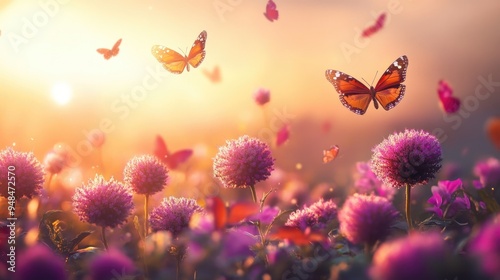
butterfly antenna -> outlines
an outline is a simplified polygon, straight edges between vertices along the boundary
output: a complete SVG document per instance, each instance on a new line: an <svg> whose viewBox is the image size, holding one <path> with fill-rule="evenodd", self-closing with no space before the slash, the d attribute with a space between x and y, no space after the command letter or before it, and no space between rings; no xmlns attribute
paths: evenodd
<svg viewBox="0 0 500 280"><path fill-rule="evenodd" d="M373 85L373 83L376 77L377 77L378 71L378 69L372 81L371 85Z"/></svg>
<svg viewBox="0 0 500 280"><path fill-rule="evenodd" d="M366 84L370 84L363 78L362 79Z"/></svg>

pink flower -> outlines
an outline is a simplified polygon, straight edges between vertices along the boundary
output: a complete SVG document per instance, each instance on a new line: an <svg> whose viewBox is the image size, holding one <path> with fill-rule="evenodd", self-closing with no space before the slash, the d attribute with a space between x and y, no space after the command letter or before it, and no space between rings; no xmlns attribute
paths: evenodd
<svg viewBox="0 0 500 280"><path fill-rule="evenodd" d="M196 202L194 199L182 198L177 198L170 196L172 197L164 198L160 206L154 208L149 219L153 232L163 230L171 232L174 238L178 236L183 231L189 227L189 223L192 216L195 212L202 212L203 210Z"/></svg>
<svg viewBox="0 0 500 280"><path fill-rule="evenodd" d="M384 197L391 201L395 195L396 189L388 185L382 183L373 172L371 168L369 163L363 162L358 162L356 165L357 171L357 175L355 181L354 186L358 193L363 194L373 194Z"/></svg>
<svg viewBox="0 0 500 280"><path fill-rule="evenodd" d="M270 100L270 90L262 88L259 88L254 94L254 98L256 103L261 106L269 102Z"/></svg>
<svg viewBox="0 0 500 280"><path fill-rule="evenodd" d="M321 199L309 206L305 206L301 209L297 210L290 215L285 225L288 226L296 227L304 231L308 228L321 230L327 228L328 224L337 220L337 205L331 200L323 201L325 200Z"/></svg>
<svg viewBox="0 0 500 280"><path fill-rule="evenodd" d="M495 158L491 157L485 160L477 162L474 168L474 174L480 178L480 181L483 187L487 187L491 188L500 187L500 161Z"/></svg>
<svg viewBox="0 0 500 280"><path fill-rule="evenodd" d="M470 209L470 202L468 196L460 196L454 195L455 192L462 188L462 183L461 178L453 181L439 181L437 186L433 186L431 189L433 195L427 202L433 206L428 209L436 214L439 218L450 218L454 216L460 212L465 210ZM446 216L445 214L446 208L447 209Z"/></svg>
<svg viewBox="0 0 500 280"><path fill-rule="evenodd" d="M168 181L168 171L167 167L154 156L150 155L143 155L141 156L137 156L131 159L127 164L124 170L124 181L133 189L135 193L140 194L151 195L163 190Z"/></svg>

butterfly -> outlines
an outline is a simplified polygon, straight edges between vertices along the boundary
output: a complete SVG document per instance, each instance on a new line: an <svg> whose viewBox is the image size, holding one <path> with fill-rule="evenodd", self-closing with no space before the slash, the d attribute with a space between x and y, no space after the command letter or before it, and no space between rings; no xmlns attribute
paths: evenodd
<svg viewBox="0 0 500 280"><path fill-rule="evenodd" d="M485 128L488 135L490 139L496 148L500 150L500 117L492 117L487 120L487 121L485 125Z"/></svg>
<svg viewBox="0 0 500 280"><path fill-rule="evenodd" d="M220 70L218 66L215 66L213 70L214 71L205 70L207 69L202 69L203 74L211 81L214 83L217 83L221 81L221 77Z"/></svg>
<svg viewBox="0 0 500 280"><path fill-rule="evenodd" d="M460 100L453 96L453 90L449 84L445 81L444 80L440 80L438 84L438 95L442 109L447 113L454 113L458 111L460 107Z"/></svg>
<svg viewBox="0 0 500 280"><path fill-rule="evenodd" d="M198 67L204 59L206 54L205 47L207 36L207 31L202 31L197 38L193 44L188 55L187 56L179 54L179 53L169 48L162 46L158 45L154 45L151 50L153 55L163 66L167 70L172 73L177 74L181 74L185 68L189 71L190 69L190 64L194 68Z"/></svg>
<svg viewBox="0 0 500 280"><path fill-rule="evenodd" d="M283 144L289 139L290 133L289 129L289 125L285 124L284 124L278 132L277 131L276 144L277 146L281 146Z"/></svg>
<svg viewBox="0 0 500 280"><path fill-rule="evenodd" d="M255 214L259 213L259 207L256 203L242 202L237 202L227 208L224 203L220 197L216 196L208 199L208 203L211 207L214 219L214 228L217 230L225 228L227 225L234 224L238 223Z"/></svg>
<svg viewBox="0 0 500 280"><path fill-rule="evenodd" d="M382 75L374 88L373 85L369 88L353 77L345 73L335 70L328 69L325 73L327 79L335 88L339 95L341 103L351 111L362 116L365 113L372 99L377 110L379 102L385 110L389 110L395 107L402 99L405 92L406 86L402 84L405 80L408 66L408 58L404 55L393 62Z"/></svg>
<svg viewBox="0 0 500 280"><path fill-rule="evenodd" d="M112 49L101 48L97 49L97 52L103 55L106 60L108 60L112 57L117 55L119 52L119 47L122 41L122 39L119 39L114 45L112 48Z"/></svg>
<svg viewBox="0 0 500 280"><path fill-rule="evenodd" d="M325 164L332 161L337 158L339 151L339 147L336 145L333 146L329 148L331 149L325 150L323 150L323 161Z"/></svg>
<svg viewBox="0 0 500 280"><path fill-rule="evenodd" d="M156 139L156 143L154 151L154 155L159 158L162 162L166 164L168 168L172 169L176 169L178 165L186 161L192 155L193 151L189 149L180 150L173 153L170 153L165 143L165 142L161 136L157 135Z"/></svg>
<svg viewBox="0 0 500 280"><path fill-rule="evenodd" d="M273 22L273 21L278 19L279 15L278 9L277 11L276 8L276 4L271 0L269 0L266 6L266 11L264 14L264 15L269 21Z"/></svg>
<svg viewBox="0 0 500 280"><path fill-rule="evenodd" d="M362 35L362 37L368 37L379 31L384 25L386 17L386 13L382 13L377 19L374 25L371 26L363 30Z"/></svg>

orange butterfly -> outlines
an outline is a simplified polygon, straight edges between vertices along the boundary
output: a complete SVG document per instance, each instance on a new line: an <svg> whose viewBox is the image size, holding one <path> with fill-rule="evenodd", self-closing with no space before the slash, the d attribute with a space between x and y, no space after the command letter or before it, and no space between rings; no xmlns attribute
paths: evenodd
<svg viewBox="0 0 500 280"><path fill-rule="evenodd" d="M161 63L165 69L172 73L177 74L181 74L186 67L188 72L190 69L189 65L195 68L199 66L204 59L206 54L205 49L205 45L207 37L207 31L202 31L197 38L193 44L189 53L188 56L184 56L173 50L163 46L157 45L152 46L152 53L155 58Z"/></svg>
<svg viewBox="0 0 500 280"><path fill-rule="evenodd" d="M323 162L326 163L330 162L336 158L337 158L339 151L339 147L336 145L335 145L331 147L331 148L327 150L323 150Z"/></svg>
<svg viewBox="0 0 500 280"><path fill-rule="evenodd" d="M219 66L215 66L213 69L213 71L210 71L206 69L202 69L203 74L210 80L214 83L217 83L221 81L221 76Z"/></svg>
<svg viewBox="0 0 500 280"><path fill-rule="evenodd" d="M339 95L340 100L344 106L356 114L363 115L366 111L372 99L377 110L379 101L385 110L389 110L395 107L402 99L404 95L406 86L402 84L405 80L408 66L408 59L404 54L391 64L383 74L374 88L373 85L369 88L353 77L345 73L335 70L328 69L325 73L327 80L332 83Z"/></svg>
<svg viewBox="0 0 500 280"><path fill-rule="evenodd" d="M106 60L109 60L112 56L116 56L119 52L119 47L122 41L122 39L119 39L114 45L112 48L112 49L101 48L97 49L97 52L103 55Z"/></svg>

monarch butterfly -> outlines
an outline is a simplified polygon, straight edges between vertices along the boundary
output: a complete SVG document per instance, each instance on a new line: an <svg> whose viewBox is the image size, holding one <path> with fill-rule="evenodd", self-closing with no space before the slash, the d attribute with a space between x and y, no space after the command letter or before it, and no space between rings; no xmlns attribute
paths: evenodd
<svg viewBox="0 0 500 280"><path fill-rule="evenodd" d="M332 161L337 158L339 151L339 147L336 145L333 146L329 148L331 149L325 150L323 150L323 161L325 164Z"/></svg>
<svg viewBox="0 0 500 280"><path fill-rule="evenodd" d="M101 48L97 49L97 52L103 55L106 60L109 60L112 56L116 56L119 52L119 47L122 41L122 39L119 39L114 45L112 48L112 49Z"/></svg>
<svg viewBox="0 0 500 280"><path fill-rule="evenodd" d="M205 49L205 45L207 37L207 31L202 31L197 38L193 44L189 53L187 56L179 54L179 53L169 48L163 46L157 45L152 46L152 53L155 58L161 63L165 69L172 73L177 74L181 74L185 68L189 71L190 69L190 65L194 68L198 67L204 59L206 54Z"/></svg>
<svg viewBox="0 0 500 280"><path fill-rule="evenodd" d="M335 88L343 105L356 114L363 115L366 111L372 99L377 110L379 102L385 110L389 110L395 107L402 99L405 92L406 86L402 84L405 80L408 66L408 58L404 55L394 61L381 76L375 87L372 86L369 88L353 77L345 73L335 70L328 69L325 73L327 79Z"/></svg>

